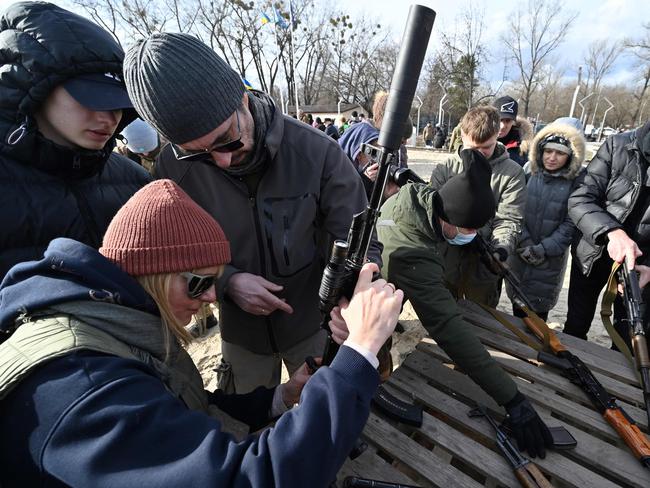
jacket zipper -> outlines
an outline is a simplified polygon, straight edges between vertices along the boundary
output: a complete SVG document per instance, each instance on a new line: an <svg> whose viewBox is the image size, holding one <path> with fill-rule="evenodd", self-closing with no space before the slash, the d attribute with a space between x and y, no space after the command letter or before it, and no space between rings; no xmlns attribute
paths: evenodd
<svg viewBox="0 0 650 488"><path fill-rule="evenodd" d="M256 231L258 247L258 251L259 251L262 270L266 271L266 263L264 249L264 244L261 238L261 225L259 221L259 213L256 198L256 194L249 194L249 204L252 209ZM273 334L272 326L270 318L267 316L265 319L269 339L273 353L276 354L279 352L275 338Z"/></svg>

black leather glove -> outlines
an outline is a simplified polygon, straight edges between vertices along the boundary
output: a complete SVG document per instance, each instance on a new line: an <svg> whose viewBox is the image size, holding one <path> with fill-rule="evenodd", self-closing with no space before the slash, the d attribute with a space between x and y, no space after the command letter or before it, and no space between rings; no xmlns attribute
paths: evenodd
<svg viewBox="0 0 650 488"><path fill-rule="evenodd" d="M508 256L508 252L507 248L498 245L493 247L493 254L494 258L503 263L507 260Z"/></svg>
<svg viewBox="0 0 650 488"><path fill-rule="evenodd" d="M527 451L532 458L538 456L543 459L546 453L545 449L552 447L553 443L552 437L548 428L539 416L530 402L521 392L517 392L514 398L505 405L508 414L507 423L517 443L518 447L521 451Z"/></svg>
<svg viewBox="0 0 650 488"><path fill-rule="evenodd" d="M518 249L519 256L527 263L534 266L538 266L543 263L546 259L545 251L542 244L538 244L536 245L528 246Z"/></svg>

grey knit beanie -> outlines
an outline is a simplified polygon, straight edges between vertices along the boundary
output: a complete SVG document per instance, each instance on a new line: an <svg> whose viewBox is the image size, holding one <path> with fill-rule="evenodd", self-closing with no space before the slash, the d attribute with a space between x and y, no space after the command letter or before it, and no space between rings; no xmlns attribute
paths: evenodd
<svg viewBox="0 0 650 488"><path fill-rule="evenodd" d="M230 117L241 104L245 88L239 75L210 48L191 35L179 33L156 33L132 46L125 55L124 66L124 78L130 98L139 115L172 143L182 144L208 134Z"/></svg>

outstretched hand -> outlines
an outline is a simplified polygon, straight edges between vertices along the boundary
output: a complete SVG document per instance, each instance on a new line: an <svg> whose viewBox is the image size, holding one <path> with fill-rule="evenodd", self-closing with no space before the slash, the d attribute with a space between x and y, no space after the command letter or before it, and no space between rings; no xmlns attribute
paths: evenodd
<svg viewBox="0 0 650 488"><path fill-rule="evenodd" d="M232 275L228 283L228 294L233 301L243 310L251 314L267 316L276 310L280 310L289 314L293 313L292 307L285 301L276 295L283 287L267 280L261 276L243 272Z"/></svg>

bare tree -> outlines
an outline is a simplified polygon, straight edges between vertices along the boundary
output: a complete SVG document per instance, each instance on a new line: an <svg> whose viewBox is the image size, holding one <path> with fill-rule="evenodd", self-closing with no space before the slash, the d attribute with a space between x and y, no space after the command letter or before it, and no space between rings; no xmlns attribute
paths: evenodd
<svg viewBox="0 0 650 488"><path fill-rule="evenodd" d="M649 102L647 96L650 85L650 22L643 25L645 32L643 36L637 39L625 40L625 47L631 49L637 60L637 65L641 75L641 83L638 92L634 93L634 97L637 102L634 107L633 124L641 125L643 112ZM650 106L647 110L650 111Z"/></svg>
<svg viewBox="0 0 650 488"><path fill-rule="evenodd" d="M513 16L514 20L510 25L509 31L501 38L511 54L519 73L522 92L524 115L528 116L531 97L541 80L541 69L549 55L563 42L567 32L578 14L567 11L564 4L557 0L529 0L525 13L518 7Z"/></svg>
<svg viewBox="0 0 650 488"><path fill-rule="evenodd" d="M465 6L463 13L456 18L453 31L441 33L441 46L437 60L444 75L444 84L449 94L451 106L464 113L476 103L476 91L480 84L482 67L487 62L487 51L482 40L484 28L484 9L480 8L470 0Z"/></svg>

